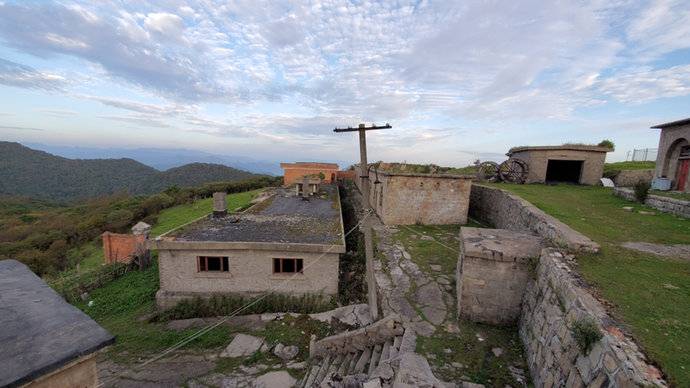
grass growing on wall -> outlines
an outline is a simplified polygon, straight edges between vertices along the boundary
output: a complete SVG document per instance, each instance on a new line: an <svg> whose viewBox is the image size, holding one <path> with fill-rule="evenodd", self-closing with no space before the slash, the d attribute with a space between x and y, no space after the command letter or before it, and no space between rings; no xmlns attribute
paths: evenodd
<svg viewBox="0 0 690 388"><path fill-rule="evenodd" d="M162 234L212 212L212 198L205 198L189 204L185 204L166 209L161 212L156 223L153 227L151 233L152 236L158 236ZM243 210L249 207L251 200L264 189L259 189L250 191L231 194L226 196L227 207L230 212Z"/></svg>
<svg viewBox="0 0 690 388"><path fill-rule="evenodd" d="M606 299L614 305L613 312L627 324L634 337L641 343L649 355L660 365L671 381L680 386L690 385L690 260L666 258L622 248L620 244L627 241L639 241L664 244L690 244L690 220L668 214L660 213L646 206L627 201L613 195L610 188L567 185L525 185L495 184L499 187L511 191L599 243L601 247L600 254L582 254L577 257L580 271L586 280L596 285ZM655 211L655 215L638 214L638 210ZM623 211L623 206L633 206L634 212Z"/></svg>

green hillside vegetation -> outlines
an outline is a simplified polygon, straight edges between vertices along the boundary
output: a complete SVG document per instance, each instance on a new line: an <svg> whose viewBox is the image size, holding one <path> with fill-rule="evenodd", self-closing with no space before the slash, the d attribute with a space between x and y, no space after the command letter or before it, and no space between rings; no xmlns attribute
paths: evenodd
<svg viewBox="0 0 690 388"><path fill-rule="evenodd" d="M106 231L117 232L128 232L132 225L141 220L154 225L161 211L179 205L190 204L198 200L210 198L215 191L225 191L229 193L239 193L280 184L282 178L259 177L239 182L214 183L195 188L186 188L172 187L158 194L147 196L131 196L124 194L109 195L74 206L56 206L33 200L14 197L8 198L0 198L0 259L13 258L23 262L39 275L55 274L74 267L85 257L92 257L96 253L85 246ZM237 199L238 206L252 194L248 194Z"/></svg>
<svg viewBox="0 0 690 388"><path fill-rule="evenodd" d="M628 161L624 162L605 163L604 168L604 172L603 176L611 178L615 177L620 171L625 170L632 170L651 169L655 169L655 162L651 161Z"/></svg>
<svg viewBox="0 0 690 388"><path fill-rule="evenodd" d="M600 254L581 254L577 256L580 271L587 281L593 284L601 291L601 295L612 304L614 314L623 321L653 360L659 364L672 382L679 386L685 386L690 380L690 285L690 261L677 258L666 258L623 248L619 244L629 241L636 241L665 244L690 244L690 220L663 213L652 215L639 214L638 210L657 211L642 205L633 203L614 196L609 188L566 185L524 185L496 184L501 188L509 190L601 244ZM633 206L635 211L629 212L622 210L623 206Z"/></svg>
<svg viewBox="0 0 690 388"><path fill-rule="evenodd" d="M228 182L252 178L258 175L217 164L193 163L161 172L131 159L68 159L32 149L13 142L0 142L0 195L15 195L60 202L67 202L95 198L120 192L136 195L160 192L170 186L193 187L210 182Z"/></svg>

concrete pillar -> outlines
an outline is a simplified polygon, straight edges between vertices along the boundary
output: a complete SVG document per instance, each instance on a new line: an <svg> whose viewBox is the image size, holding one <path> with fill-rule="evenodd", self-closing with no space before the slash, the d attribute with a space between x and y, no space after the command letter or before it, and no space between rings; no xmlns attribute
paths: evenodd
<svg viewBox="0 0 690 388"><path fill-rule="evenodd" d="M214 192L213 195L213 217L223 217L227 215L227 211L226 194L225 192Z"/></svg>

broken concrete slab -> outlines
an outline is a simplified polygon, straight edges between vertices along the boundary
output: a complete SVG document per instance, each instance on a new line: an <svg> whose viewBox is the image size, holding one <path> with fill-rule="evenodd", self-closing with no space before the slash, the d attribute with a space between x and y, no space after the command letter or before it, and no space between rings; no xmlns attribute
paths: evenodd
<svg viewBox="0 0 690 388"><path fill-rule="evenodd" d="M296 379L291 376L287 371L272 371L258 377L254 382L253 387L258 388L280 388L291 387L295 385Z"/></svg>
<svg viewBox="0 0 690 388"><path fill-rule="evenodd" d="M400 366L398 372L395 377L393 388L431 387L436 387L440 388L445 386L440 380L435 377L426 359L422 356L416 353L410 352L400 355Z"/></svg>
<svg viewBox="0 0 690 388"><path fill-rule="evenodd" d="M255 337L247 334L239 333L233 339L229 345L221 352L220 357L246 357L258 351L264 343L263 338Z"/></svg>
<svg viewBox="0 0 690 388"><path fill-rule="evenodd" d="M284 361L288 361L292 359L299 353L299 349L297 346L291 345L286 346L279 342L273 349L273 354L280 358Z"/></svg>

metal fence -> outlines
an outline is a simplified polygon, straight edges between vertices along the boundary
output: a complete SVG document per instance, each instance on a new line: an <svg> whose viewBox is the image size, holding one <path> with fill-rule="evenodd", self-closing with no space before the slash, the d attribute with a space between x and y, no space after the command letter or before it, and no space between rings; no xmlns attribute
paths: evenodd
<svg viewBox="0 0 690 388"><path fill-rule="evenodd" d="M645 148L641 149L636 149L628 151L626 157L626 161L656 161L658 149L656 148Z"/></svg>

